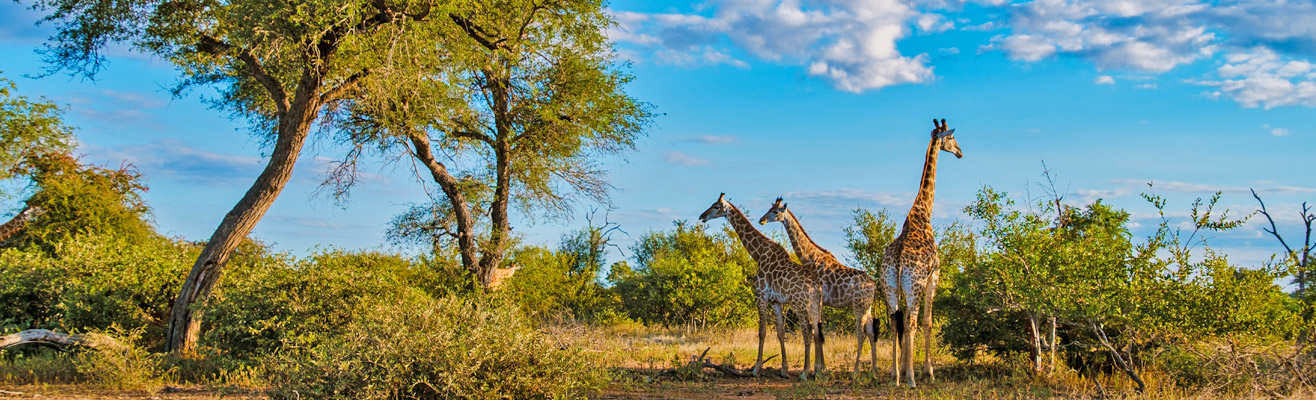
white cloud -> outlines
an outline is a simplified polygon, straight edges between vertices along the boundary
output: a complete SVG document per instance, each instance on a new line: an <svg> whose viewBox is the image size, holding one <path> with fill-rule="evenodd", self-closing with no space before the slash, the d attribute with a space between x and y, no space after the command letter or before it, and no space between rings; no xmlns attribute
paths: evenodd
<svg viewBox="0 0 1316 400"><path fill-rule="evenodd" d="M1113 77L1107 75L1103 75L1097 77L1094 81L1095 84L1113 85L1116 83Z"/></svg>
<svg viewBox="0 0 1316 400"><path fill-rule="evenodd" d="M670 163L686 166L702 166L711 165L711 161L699 158L677 151L670 151L664 154L664 160Z"/></svg>
<svg viewBox="0 0 1316 400"><path fill-rule="evenodd" d="M1189 1L1172 1L1039 0L1011 6L1010 34L998 36L992 40L993 48L999 48L1014 60L1035 61L1061 53L1074 55L1087 59L1102 68L1163 72L1183 64L1209 57L1213 54L1215 34L1186 16L1200 12L1206 7Z"/></svg>
<svg viewBox="0 0 1316 400"><path fill-rule="evenodd" d="M1143 84L1135 85L1134 88L1139 89L1157 89L1158 85L1155 83L1146 83L1148 84Z"/></svg>
<svg viewBox="0 0 1316 400"><path fill-rule="evenodd" d="M1298 105L1316 108L1316 65L1308 61L1285 57L1268 48L1255 48L1245 53L1232 54L1226 57L1224 64L1217 69L1217 73L1221 79L1202 81L1191 80L1187 82L1205 86L1216 87L1215 91L1208 93L1211 98L1229 98L1248 108L1261 106L1267 109L1279 106Z"/></svg>
<svg viewBox="0 0 1316 400"><path fill-rule="evenodd" d="M1290 133L1287 129L1283 128L1274 128L1270 130L1271 134L1275 136L1285 136L1289 134Z"/></svg>
<svg viewBox="0 0 1316 400"><path fill-rule="evenodd" d="M933 72L926 54L906 56L897 49L897 42L908 35L912 24L927 32L941 32L952 28L955 24L939 14L920 13L903 0L842 0L821 4L792 0L770 1L747 1L725 0L708 3L703 11L712 16L679 13L647 14L612 12L619 26L609 32L609 38L628 46L638 46L657 56L657 62L680 65L721 64L745 67L749 64L732 57L733 52L721 47L727 41L757 58L771 62L804 66L809 74L827 79L838 89L857 92L898 84L927 82L933 78Z"/></svg>

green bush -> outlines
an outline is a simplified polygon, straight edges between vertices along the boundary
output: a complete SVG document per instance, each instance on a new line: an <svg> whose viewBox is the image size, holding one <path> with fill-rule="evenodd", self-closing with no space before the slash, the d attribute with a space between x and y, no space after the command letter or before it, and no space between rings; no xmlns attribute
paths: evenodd
<svg viewBox="0 0 1316 400"><path fill-rule="evenodd" d="M142 328L141 343L157 344L162 340L169 309L181 283L179 277L184 275L196 254L192 246L157 237L132 239L106 236L79 236L52 246L50 254L36 247L0 250L0 317L0 323L7 332L40 327L68 332L106 329L117 327L130 330Z"/></svg>
<svg viewBox="0 0 1316 400"><path fill-rule="evenodd" d="M292 347L265 360L269 385L268 394L275 399L312 398L357 399L503 399L578 398L603 384L606 379L580 349L560 347L549 338L531 328L514 306L493 300L471 300L449 297L436 300L413 291L397 300L364 306L358 314L362 317L348 324L341 333L325 339L314 346Z"/></svg>
<svg viewBox="0 0 1316 400"><path fill-rule="evenodd" d="M287 342L310 346L316 340L336 334L357 317L357 305L369 301L390 301L399 297L401 293L414 288L434 288L434 271L423 265L400 256L373 252L321 251L298 261L285 254L271 254L257 244L243 247L243 255L225 271L225 282L209 302L205 311L201 345L221 350L228 357L251 360L280 348Z"/></svg>
<svg viewBox="0 0 1316 400"><path fill-rule="evenodd" d="M666 232L652 232L645 235L633 249L636 253L637 268L631 270L627 264L614 265L608 276L630 317L648 324L675 325L690 325L704 327L731 327L746 326L756 320L757 310L752 289L746 284L755 265L740 245L725 232L712 235L705 233L701 226L688 226L678 221L675 230Z"/></svg>

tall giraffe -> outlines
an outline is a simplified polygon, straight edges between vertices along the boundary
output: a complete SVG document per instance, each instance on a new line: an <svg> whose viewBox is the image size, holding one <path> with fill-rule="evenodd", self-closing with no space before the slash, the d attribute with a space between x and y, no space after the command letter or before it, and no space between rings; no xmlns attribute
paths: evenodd
<svg viewBox="0 0 1316 400"><path fill-rule="evenodd" d="M7 240L20 230L26 226L31 219L45 212L42 208L28 205L23 209L9 221L0 226L0 243Z"/></svg>
<svg viewBox="0 0 1316 400"><path fill-rule="evenodd" d="M891 319L892 333L893 375L896 385L900 385L900 376L902 367L911 388L916 386L913 371L913 341L916 319L920 317L925 338L925 363L929 381L935 380L930 358L931 350L931 304L940 278L940 265L931 220L938 155L942 151L949 152L962 159L962 153L953 135L954 129L948 129L944 118L939 125L934 118L934 128L926 154L919 191L899 235L885 249L881 272L883 287ZM919 315L919 299L927 309L924 314ZM902 296L904 301L903 310L900 303Z"/></svg>
<svg viewBox="0 0 1316 400"><path fill-rule="evenodd" d="M799 378L807 379L809 373L811 348L816 346L814 372L815 377L825 369L821 320L821 286L815 272L811 269L793 261L786 249L757 230L741 211L725 199L723 193L699 218L701 222L725 217L736 233L741 243L756 262L758 269L752 280L759 315L758 352L753 374L758 377L763 361L763 347L768 316L775 314L777 334L781 348L782 368L779 374L786 378L788 367L785 348L785 325L781 307L789 306L808 320L802 329L805 347L804 358L804 371ZM817 329L817 341L814 345L812 331Z"/></svg>
<svg viewBox="0 0 1316 400"><path fill-rule="evenodd" d="M849 308L855 316L858 343L855 357L854 376L859 373L865 338L869 340L873 373L876 374L877 366L875 336L876 332L871 311L876 291L876 282L864 271L848 267L839 262L834 255L821 247L808 236L793 213L787 207L780 196L768 211L758 220L761 225L770 222L780 222L784 225L794 250L804 265L812 267L818 272L823 294L823 305L838 308Z"/></svg>

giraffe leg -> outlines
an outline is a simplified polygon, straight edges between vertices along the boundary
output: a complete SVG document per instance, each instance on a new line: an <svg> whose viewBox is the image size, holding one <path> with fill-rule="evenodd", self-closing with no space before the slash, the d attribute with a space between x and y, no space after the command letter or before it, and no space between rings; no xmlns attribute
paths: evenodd
<svg viewBox="0 0 1316 400"><path fill-rule="evenodd" d="M877 321L875 313L871 312L871 306L868 318L869 322L867 329L871 359L872 378L876 383L878 371L878 365L876 349L876 337L878 332L876 326Z"/></svg>
<svg viewBox="0 0 1316 400"><path fill-rule="evenodd" d="M813 343L813 328L814 324L809 320L812 318L807 318L805 323L801 324L801 328L804 344L804 364L802 373L800 376L800 381L807 380L810 372L811 354Z"/></svg>
<svg viewBox="0 0 1316 400"><path fill-rule="evenodd" d="M935 278L928 286L924 295L923 304L925 309L921 315L921 324L925 339L925 365L929 382L934 382L935 378L931 359L932 341L932 302L935 295L936 287L936 281Z"/></svg>
<svg viewBox="0 0 1316 400"><path fill-rule="evenodd" d="M783 378L788 377L788 371L789 367L786 355L786 326L781 305L778 304L773 306L773 308L776 318L776 323L775 327L780 347L780 356L782 364L781 370L779 372L779 376Z"/></svg>
<svg viewBox="0 0 1316 400"><path fill-rule="evenodd" d="M901 342L902 352L901 362L903 371L911 389L916 387L913 365L914 353L914 338L917 327L917 320L919 313L918 297L921 291L919 287L914 290L906 292L914 295L906 297L905 301L908 312L904 317L902 323L906 328L906 334Z"/></svg>
<svg viewBox="0 0 1316 400"><path fill-rule="evenodd" d="M860 371L860 367L862 359L862 352L867 336L866 331L871 321L871 317L867 309L859 307L853 307L856 324L856 330L858 342L857 343L856 353L852 378L857 378Z"/></svg>
<svg viewBox="0 0 1316 400"><path fill-rule="evenodd" d="M886 301L889 320L889 326L891 345L891 372L894 384L900 386L900 371L899 364L900 356L899 345L903 335L904 330L903 319L903 311L899 302L897 292L899 283L897 278L894 273L886 272L883 277L884 296Z"/></svg>
<svg viewBox="0 0 1316 400"><path fill-rule="evenodd" d="M757 358L753 370L752 375L757 378L760 373L763 361L763 353L769 312L769 308L765 302L759 302L758 307L759 318L758 331L758 347Z"/></svg>

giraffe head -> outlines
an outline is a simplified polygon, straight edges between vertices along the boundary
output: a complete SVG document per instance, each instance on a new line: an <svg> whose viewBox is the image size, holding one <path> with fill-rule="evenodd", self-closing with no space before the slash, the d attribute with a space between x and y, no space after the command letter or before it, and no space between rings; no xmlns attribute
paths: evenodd
<svg viewBox="0 0 1316 400"><path fill-rule="evenodd" d="M788 212L786 204L781 197L778 197L768 211L760 218L759 223L763 225L769 222L779 222L784 221Z"/></svg>
<svg viewBox="0 0 1316 400"><path fill-rule="evenodd" d="M706 222L714 219L726 217L731 215L732 206L729 202L725 200L725 193L721 193L718 199L706 210L700 215L699 220L702 222Z"/></svg>
<svg viewBox="0 0 1316 400"><path fill-rule="evenodd" d="M953 135L955 129L947 129L946 120L942 118L939 125L937 120L933 119L935 129L931 133L933 140L939 142L937 145L941 151L945 151L953 154L958 158L962 158L962 153Z"/></svg>

